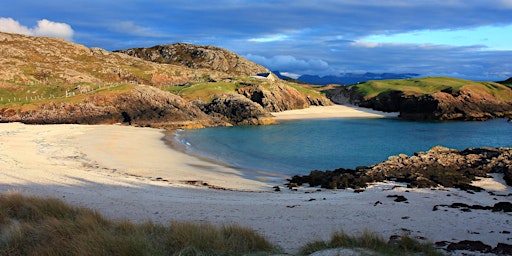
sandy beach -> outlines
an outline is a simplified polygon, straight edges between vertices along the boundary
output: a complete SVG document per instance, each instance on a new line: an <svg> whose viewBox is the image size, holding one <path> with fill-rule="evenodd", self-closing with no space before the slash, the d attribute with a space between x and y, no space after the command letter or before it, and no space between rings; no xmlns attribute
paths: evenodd
<svg viewBox="0 0 512 256"><path fill-rule="evenodd" d="M273 112L272 114L277 121L282 120L311 119L341 118L376 118L397 117L398 113L394 112L390 113L354 106L342 105L334 105L330 106L312 106L306 109L292 110L280 112Z"/></svg>
<svg viewBox="0 0 512 256"><path fill-rule="evenodd" d="M25 125L17 123L0 124L0 193L15 191L20 193L59 198L73 205L82 206L97 210L108 218L125 219L139 222L148 220L163 223L175 220L227 224L235 223L254 229L289 253L297 252L300 246L317 239L328 239L333 232L343 230L351 234L359 234L366 230L375 231L385 237L407 234L420 239L427 239L434 242L445 241L477 240L493 246L499 243L512 243L511 213L476 210L467 211L441 206L434 211L435 206L456 203L491 206L498 202L511 202L512 189L504 184L503 178L496 174L495 179L485 179L479 183L489 191L473 194L455 189L407 189L404 184L384 183L376 185L359 194L351 190L339 191L318 190L314 188L301 188L294 192L281 186L282 192L273 191L272 186L262 181L246 179L243 174L235 169L195 158L167 146L162 139L164 135L163 130L115 125L86 126L82 125ZM321 107L292 112L294 116L317 117L329 112L331 107ZM362 114L356 109L348 108L345 117L368 117L369 113ZM394 195L403 195L408 201L400 202L394 201ZM212 189L207 186L227 188L228 190Z"/></svg>

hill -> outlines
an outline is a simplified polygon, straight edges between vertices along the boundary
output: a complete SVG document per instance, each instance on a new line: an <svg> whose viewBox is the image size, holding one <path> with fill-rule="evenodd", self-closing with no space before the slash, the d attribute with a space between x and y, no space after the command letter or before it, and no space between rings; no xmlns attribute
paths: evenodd
<svg viewBox="0 0 512 256"><path fill-rule="evenodd" d="M223 72L232 75L240 75L245 76L256 75L259 73L269 73L268 69L262 66L252 62L228 50L213 46L201 46L183 43L159 45L148 48L135 48L124 50L119 50L113 51L126 54L135 57L158 63L173 64L182 65L194 69L203 68Z"/></svg>
<svg viewBox="0 0 512 256"><path fill-rule="evenodd" d="M49 123L113 123L124 122L136 125L163 127L187 127L248 124L264 124L269 122L270 112L298 108L304 108L314 104L330 104L330 101L317 91L304 88L297 84L283 81L272 76L266 77L250 76L246 74L256 74L266 69L219 48L209 47L207 56L229 56L210 68L210 57L196 59L192 66L179 62L173 63L157 63L130 56L119 52L110 52L97 48L91 48L59 39L0 33L0 66L0 122ZM188 51L184 51L182 59L187 59ZM187 45L187 49L193 49L193 45ZM244 69L234 69L230 67L244 67Z"/></svg>
<svg viewBox="0 0 512 256"><path fill-rule="evenodd" d="M345 87L340 87L329 90L328 95L336 103L350 103L378 110L390 112L399 112L402 118L414 120L484 120L512 115L512 89L502 84L491 82L480 82L444 77L429 77L424 78L397 80L369 81L361 84Z"/></svg>

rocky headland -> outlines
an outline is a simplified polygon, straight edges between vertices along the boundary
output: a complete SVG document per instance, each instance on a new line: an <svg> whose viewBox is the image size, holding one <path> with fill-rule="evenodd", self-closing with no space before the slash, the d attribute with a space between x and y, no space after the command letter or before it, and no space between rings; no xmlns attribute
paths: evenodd
<svg viewBox="0 0 512 256"><path fill-rule="evenodd" d="M318 186L331 189L345 189L349 188L358 189L364 188L373 183L387 180L406 183L410 187L416 188L447 187L453 187L468 190L482 190L470 184L478 178L484 178L494 173L502 175L508 185L512 187L512 148L469 148L465 150L456 150L437 146L425 152L418 152L411 156L404 155L392 156L387 160L371 166L364 166L353 169L347 169L341 168L330 171L312 170L309 175L295 176L289 180L288 186L292 187L307 184L314 187Z"/></svg>
<svg viewBox="0 0 512 256"><path fill-rule="evenodd" d="M349 103L364 107L387 112L399 112L401 118L411 120L455 120L478 121L512 116L512 87L504 84L489 82L476 82L458 79L438 77L436 78L408 79L403 80L373 81L356 85L331 89L328 93L330 99L337 103Z"/></svg>
<svg viewBox="0 0 512 256"><path fill-rule="evenodd" d="M182 127L189 128L231 125L256 125L272 123L270 112L304 108L314 105L332 105L331 101L317 91L304 88L297 84L281 80L264 68L230 51L212 46L197 46L184 43L112 52L97 48L92 48L58 39L0 33L0 66L0 122L18 122L34 124L63 124L67 123L94 124L126 123L132 125L171 128Z"/></svg>

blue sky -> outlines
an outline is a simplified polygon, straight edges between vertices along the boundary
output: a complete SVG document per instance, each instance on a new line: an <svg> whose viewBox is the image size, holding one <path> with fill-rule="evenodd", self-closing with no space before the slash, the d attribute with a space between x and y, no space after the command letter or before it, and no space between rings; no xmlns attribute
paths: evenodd
<svg viewBox="0 0 512 256"><path fill-rule="evenodd" d="M449 76L480 80L501 80L512 76L512 0L365 0L327 0L321 1L303 0L287 1L279 0L267 1L231 0L209 1L187 0L115 0L63 1L52 0L38 1L18 0L3 3L0 9L0 30L25 34L60 37L91 47L99 47L109 50L124 49L134 47L148 47L159 44L182 42L223 47L242 55L271 69L296 74L314 74L323 75L353 72L410 72L428 76Z"/></svg>

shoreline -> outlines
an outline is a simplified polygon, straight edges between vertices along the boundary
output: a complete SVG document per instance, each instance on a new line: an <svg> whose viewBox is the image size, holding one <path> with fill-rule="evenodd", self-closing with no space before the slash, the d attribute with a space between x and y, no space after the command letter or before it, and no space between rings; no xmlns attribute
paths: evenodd
<svg viewBox="0 0 512 256"><path fill-rule="evenodd" d="M289 110L281 112L274 112L270 113L275 117L273 119L277 121L289 120L312 119L319 119L342 118L397 118L399 113L393 112L391 113L373 110L371 109L363 108L351 105L342 105L336 104L329 106L312 106L308 108L304 109L293 110Z"/></svg>
<svg viewBox="0 0 512 256"><path fill-rule="evenodd" d="M164 143L164 130L115 125L26 125L18 123L0 124L0 193L15 191L20 193L61 199L72 205L81 206L96 210L108 218L129 220L136 222L152 221L165 224L174 221L208 222L215 224L236 224L253 229L289 253L296 253L300 247L311 241L321 239L327 240L335 232L342 230L350 234L358 235L367 230L376 232L386 238L405 234L418 239L427 239L433 242L470 240L481 241L494 247L498 243L511 243L509 223L512 213L494 212L481 210L463 211L446 207L434 212L435 205L449 205L455 203L464 203L470 205L491 205L500 201L512 202L512 187L495 185L488 187L489 192L470 193L451 188L421 189L408 189L401 183L386 182L371 186L361 193L356 193L350 189L341 191L302 187L294 191L281 187L281 192L274 192L268 183L249 180L235 169L202 160L172 148ZM407 199L406 203L394 201L396 195L402 195ZM229 190L213 189L203 186L201 182ZM504 180L496 176L494 181L504 185Z"/></svg>

